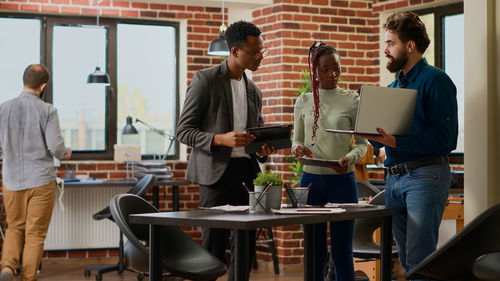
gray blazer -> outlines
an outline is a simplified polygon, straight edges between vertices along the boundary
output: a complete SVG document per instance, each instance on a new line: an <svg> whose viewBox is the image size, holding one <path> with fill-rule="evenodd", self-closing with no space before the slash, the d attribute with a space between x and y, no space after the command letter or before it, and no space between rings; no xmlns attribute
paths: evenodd
<svg viewBox="0 0 500 281"><path fill-rule="evenodd" d="M230 147L210 146L215 134L223 134L234 130L232 93L228 66L226 60L222 64L199 71L195 75L187 91L183 109L178 124L176 134L178 141L192 147L192 151L190 157L187 170L186 179L204 185L211 185L216 183L222 176L228 164L232 150ZM243 74L246 84L248 112L247 123L247 128L263 126L262 109L262 98L260 89ZM256 160L256 155L251 154L252 162L256 173L260 170Z"/></svg>

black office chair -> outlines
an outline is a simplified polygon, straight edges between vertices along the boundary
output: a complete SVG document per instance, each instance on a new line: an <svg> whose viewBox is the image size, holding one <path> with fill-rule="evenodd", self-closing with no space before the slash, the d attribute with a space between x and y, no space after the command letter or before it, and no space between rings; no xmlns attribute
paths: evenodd
<svg viewBox="0 0 500 281"><path fill-rule="evenodd" d="M380 190L373 185L367 182L363 181L357 181L358 197L363 199L373 197L372 202L374 198L375 200L375 196L380 193ZM356 247L357 235L358 237L358 241L364 240L364 233L358 233L358 231L362 232L367 231L357 224L363 224L363 220L370 220L368 219L355 219L355 231L353 241L353 256L357 257L354 253L355 251L361 249ZM327 264L325 272L326 277L327 281L331 281L336 280L335 276L335 272L333 263L329 254L329 259L327 260ZM376 203L377 202L381 201L379 205L385 205L383 194L381 198L377 199ZM356 276L356 280L365 280L367 279ZM360 239L362 235L363 239ZM373 234L374 229L371 233ZM380 222L378 224L380 227ZM365 259L365 257L362 258Z"/></svg>
<svg viewBox="0 0 500 281"><path fill-rule="evenodd" d="M91 270L97 270L96 281L102 281L102 274L109 272L116 271L119 273L121 273L126 269L124 259L123 233L120 230L119 239L119 259L117 265L91 265L87 266L83 275L87 277L91 275ZM154 175L148 174L135 184L127 193L130 194L134 194L138 196L144 196L149 188L153 185L154 181ZM114 221L110 211L110 207L109 206L94 214L93 215L93 219L96 220L109 219Z"/></svg>
<svg viewBox="0 0 500 281"><path fill-rule="evenodd" d="M356 219L355 224L355 229L353 241L353 257L358 258L360 262L367 261L372 261L381 258L380 248L380 244L376 243L373 237L376 230L381 226L381 222L379 218L362 218L360 219ZM385 205L385 191L381 191L374 196L368 203L375 205ZM393 245L391 256L393 258L397 258L398 256L397 248Z"/></svg>
<svg viewBox="0 0 500 281"><path fill-rule="evenodd" d="M226 265L206 250L185 233L177 227L171 226L162 226L160 234L163 237L161 246L162 260L161 262L166 275L180 277L192 280L212 280L226 273ZM149 270L149 249L146 245L149 238L149 226L141 224L129 224L129 215L139 213L153 213L158 211L155 207L141 197L130 194L121 194L112 198L110 204L111 213L115 221L128 240L125 246L125 263L128 269L141 273L142 276L146 275ZM139 281L143 278L138 277Z"/></svg>
<svg viewBox="0 0 500 281"><path fill-rule="evenodd" d="M438 249L422 261L407 274L407 279L412 279L417 278L423 275L438 280L500 280L500 203L488 209L479 215L454 236Z"/></svg>
<svg viewBox="0 0 500 281"><path fill-rule="evenodd" d="M357 181L356 184L357 184L358 194L358 198L363 198L361 199L373 197L381 191L377 188L377 187L370 183L363 181Z"/></svg>

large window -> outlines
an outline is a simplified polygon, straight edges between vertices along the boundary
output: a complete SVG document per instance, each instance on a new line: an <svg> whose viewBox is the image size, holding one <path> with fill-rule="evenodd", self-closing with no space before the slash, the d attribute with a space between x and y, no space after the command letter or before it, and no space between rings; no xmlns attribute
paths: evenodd
<svg viewBox="0 0 500 281"><path fill-rule="evenodd" d="M121 135L120 130L125 126L126 116L131 116L167 133L172 136L175 134L176 114L176 107L177 78L176 67L177 61L175 53L175 28L171 26L127 24L117 24L117 40L118 50L117 54L118 110L117 126L118 130L118 143L129 144L141 144L142 153L150 155L166 153L170 144L170 140L150 130L141 124L136 124L139 135ZM170 156L175 154L173 147L167 152Z"/></svg>
<svg viewBox="0 0 500 281"><path fill-rule="evenodd" d="M41 62L40 53L41 55L41 20L37 19L15 18L4 18L0 17L0 38L2 38L0 44L0 76L2 80L0 95L0 103L18 96L23 89L23 83L22 76L25 68L30 64L36 64Z"/></svg>
<svg viewBox="0 0 500 281"><path fill-rule="evenodd" d="M128 115L141 120L173 136L178 113L178 24L169 22L102 19L98 28L95 24L95 18L46 16L40 19L27 15L12 15L0 14L0 52L1 56L0 73L8 82L0 96L0 102L17 96L22 89L22 73L28 64L41 62L46 64L52 75L52 82L48 85L44 99L52 103L58 110L62 132L66 145L73 149L73 159L113 159L113 144L134 144L141 145L144 158L165 153L170 141L139 123L133 123L139 133L136 137L121 136L121 131ZM111 85L87 84L86 79L97 65L111 76ZM169 158L178 158L178 145L173 145L169 152Z"/></svg>
<svg viewBox="0 0 500 281"><path fill-rule="evenodd" d="M450 77L457 88L457 92L459 125L459 135L456 150L451 154L452 162L457 163L463 163L464 143L464 41L464 26L463 3L455 4L417 11L420 15L426 26L429 35L431 39L431 44L424 55L429 63L444 70Z"/></svg>

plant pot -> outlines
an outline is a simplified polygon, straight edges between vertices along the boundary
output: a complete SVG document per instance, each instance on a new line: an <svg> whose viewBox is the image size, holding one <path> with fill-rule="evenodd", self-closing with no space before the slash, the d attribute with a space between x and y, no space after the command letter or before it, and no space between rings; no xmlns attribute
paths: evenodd
<svg viewBox="0 0 500 281"><path fill-rule="evenodd" d="M263 196L260 202L260 206L259 203L256 207L255 213L256 212L270 212L272 208L273 209L279 209L281 208L282 196L282 187L280 186L271 186L268 190ZM255 186L255 192L259 193L262 192L265 187L266 186Z"/></svg>

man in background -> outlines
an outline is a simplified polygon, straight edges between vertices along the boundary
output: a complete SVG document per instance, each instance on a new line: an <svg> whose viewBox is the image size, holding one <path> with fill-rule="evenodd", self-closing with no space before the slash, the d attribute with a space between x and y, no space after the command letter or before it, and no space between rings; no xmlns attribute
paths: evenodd
<svg viewBox="0 0 500 281"><path fill-rule="evenodd" d="M412 12L398 12L389 16L384 24L386 45L384 52L388 59L387 70L398 74L396 79L388 87L415 89L418 91L412 133L408 136L395 136L387 134L382 128L378 128L379 136L363 136L372 141L375 148L385 146L387 160L384 163L388 170L385 198L387 207L402 208L406 210L403 214L393 216L393 233L396 240L401 266L408 272L427 256L436 250L439 229L451 182L451 177L448 154L456 148L458 132L458 119L456 93L456 88L449 76L443 71L428 64L423 55L430 42L425 26L418 16Z"/></svg>
<svg viewBox="0 0 500 281"><path fill-rule="evenodd" d="M53 158L68 160L71 156L71 149L65 148L64 141L61 135L57 111L53 106L40 99L40 95L44 92L50 77L49 70L42 64L32 64L26 68L23 76L24 90L19 96L0 105L0 152L2 159L3 202L5 207L7 228L2 251L0 281L13 280L15 273L20 269L19 280L37 280L36 274L43 252L44 242L49 225L54 205L56 189L56 174ZM19 263L22 252L22 264Z"/></svg>
<svg viewBox="0 0 500 281"><path fill-rule="evenodd" d="M199 184L200 206L210 207L228 204L233 205L248 205L249 196L242 182L253 190L253 180L260 170L257 160L264 161L266 156L277 151L264 144L260 152L248 154L243 149L256 138L247 132L247 128L263 126L261 90L244 74L246 69L253 71L257 70L267 52L259 28L250 22L240 21L231 25L225 33L230 55L222 64L197 72L188 88L182 113L178 125L176 135L179 141L193 148L189 160L186 177L189 180ZM231 237L231 257L228 280L234 280L234 233L224 229L210 229L206 228L202 230L203 246L224 262L227 240ZM255 239L250 238L249 253L254 253ZM255 233L251 232L250 237L254 237Z"/></svg>

